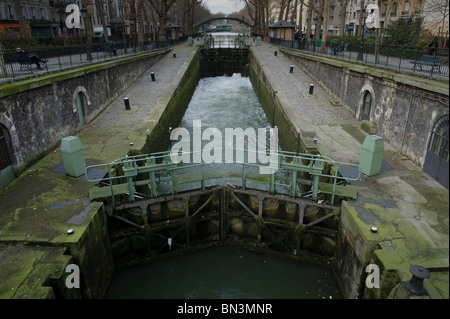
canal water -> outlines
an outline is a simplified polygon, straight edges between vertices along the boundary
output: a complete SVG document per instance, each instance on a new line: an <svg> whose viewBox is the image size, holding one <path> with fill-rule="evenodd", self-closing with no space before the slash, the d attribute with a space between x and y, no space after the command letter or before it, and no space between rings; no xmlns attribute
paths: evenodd
<svg viewBox="0 0 450 319"><path fill-rule="evenodd" d="M110 299L123 298L141 299L145 298L152 299L338 299L342 297L337 288L331 269L298 262L288 258L282 258L256 252L250 249L239 248L230 246L219 246L183 255L172 257L153 263L141 265L116 272L113 281L106 298Z"/></svg>
<svg viewBox="0 0 450 319"><path fill-rule="evenodd" d="M118 271L113 280L107 298L162 298L166 299L181 298L212 298L216 299L223 298L235 299L242 298L254 298L258 299L271 298L282 299L293 298L297 299L324 298L341 298L331 269L300 263L288 258L282 258L261 254L249 249L224 246L220 246L127 269ZM249 79L236 74L231 77L218 77L201 79L180 125L192 133L193 121L201 120L202 129L215 128L222 132L227 128L264 128L269 129L270 125L260 105ZM228 181L239 183L238 178L233 181L233 164L212 164L217 166L212 169ZM216 179L210 183L219 183ZM237 169L240 173L242 164ZM203 146L209 141L203 141ZM231 144L224 147L233 147Z"/></svg>
<svg viewBox="0 0 450 319"><path fill-rule="evenodd" d="M201 79L182 120L179 127L188 130L190 138L189 148L181 148L180 143L184 138L174 131L171 148L172 150L176 149L181 154L187 151L201 154L203 162L210 163L202 167L189 167L184 170L176 171L180 181L188 174L200 176L204 174L207 179L205 185L209 186L230 184L242 187L243 168L247 178L246 187L269 191L269 174L260 174L260 166L269 166L270 160L261 156L261 155L280 150L276 142L270 136L275 134L265 114L260 105L256 94L248 77L242 77L239 73L232 76L209 77ZM200 181L197 186L193 183L177 184L178 191L200 188ZM279 183L275 186L277 192L289 194L289 186ZM171 188L170 184L161 183L157 192L168 193ZM239 144L240 138L231 135L231 130L239 135L239 130L244 133L243 144ZM192 154L190 163L198 163ZM212 148L210 144L218 144L222 147ZM194 143L200 140L199 147L195 147ZM251 163L244 167L241 163ZM281 170L276 175L284 175ZM242 161L238 160L241 155Z"/></svg>

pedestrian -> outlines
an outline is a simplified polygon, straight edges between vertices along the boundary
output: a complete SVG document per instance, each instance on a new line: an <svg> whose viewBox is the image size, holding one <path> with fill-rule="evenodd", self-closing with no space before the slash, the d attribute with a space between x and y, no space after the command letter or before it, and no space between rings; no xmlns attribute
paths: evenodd
<svg viewBox="0 0 450 319"><path fill-rule="evenodd" d="M438 39L439 38L435 37L428 47L427 50L426 54L436 56L436 50L438 47Z"/></svg>
<svg viewBox="0 0 450 319"><path fill-rule="evenodd" d="M36 64L38 70L42 70L41 65L41 63L46 63L49 61L40 58L39 56L35 55L31 55L27 52L20 48L16 48L16 52L15 57L17 61L21 64L26 64L31 63Z"/></svg>
<svg viewBox="0 0 450 319"><path fill-rule="evenodd" d="M340 52L344 51L345 47L345 44L343 40L334 50L334 55L337 55L338 52Z"/></svg>

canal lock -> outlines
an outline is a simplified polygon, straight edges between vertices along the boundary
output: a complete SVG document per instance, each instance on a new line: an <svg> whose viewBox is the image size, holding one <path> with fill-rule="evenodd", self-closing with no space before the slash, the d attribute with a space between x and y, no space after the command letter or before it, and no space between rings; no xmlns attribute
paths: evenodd
<svg viewBox="0 0 450 319"><path fill-rule="evenodd" d="M213 246L228 244L248 247L322 265L332 265L334 259L339 228L340 198L334 199L333 205L329 204L331 200L331 194L321 193L315 201L311 200L311 185L298 184L298 190L302 197L294 197L284 194L272 194L268 192L242 188L231 183L154 197L148 183L136 187L137 201L129 202L127 193L104 200L109 216L108 225L113 256L116 269L153 261L170 256ZM253 70L250 62L251 57L248 49L202 49L191 63L191 68L202 77L229 75L236 73L250 76L253 87L266 113L270 113L263 104L277 104L274 100L266 101L270 89L257 70ZM289 145L289 151L304 152L308 151L298 139L285 116L276 120L280 130L280 145ZM156 138L152 138L147 135L145 145L141 153L147 153L148 149L162 149L153 145L161 142ZM179 92L183 92L185 86L193 86L184 78L180 84ZM326 163L323 172L331 176L336 173ZM118 164L113 170L118 177L124 173L123 168ZM310 178L306 172L299 172L297 178L302 179ZM163 120L160 124L166 126L159 131L167 131L168 121ZM328 177L320 177L320 182L332 182ZM134 182L146 180L143 176L136 176ZM168 176L161 175L156 177L160 181ZM130 156L139 154L129 152ZM177 123L170 123L175 127Z"/></svg>

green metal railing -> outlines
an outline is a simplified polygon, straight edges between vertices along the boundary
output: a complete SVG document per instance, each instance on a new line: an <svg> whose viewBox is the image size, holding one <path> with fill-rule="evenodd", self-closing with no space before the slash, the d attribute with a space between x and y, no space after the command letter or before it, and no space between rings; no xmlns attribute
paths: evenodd
<svg viewBox="0 0 450 319"><path fill-rule="evenodd" d="M221 173L213 168L207 173L206 168L213 164L207 163L176 163L171 160L171 153L167 152L122 157L110 163L87 166L86 171L87 181L101 183L107 186L91 189L90 194L91 199L111 197L114 203L116 195L128 194L130 203L136 201L136 187L147 186L150 190L150 197L155 198L161 195L158 191L158 186L163 182L167 182L172 186L170 191L173 195L178 193L178 185L188 183L199 182L203 191L206 187L206 181L221 178L239 177L241 181L240 187L245 190L247 186L247 181L252 180L258 181L255 185L256 189L264 190L268 188L271 194L276 194L276 181L290 182L284 185L289 187L288 195L292 197L298 197L297 189L298 184L310 186L309 196L316 201L319 193L326 193L331 195L331 204L335 203L335 195L347 197L356 198L356 188L350 185L339 185L344 181L354 181L360 178L359 165L334 161L326 156L279 151L277 154L263 155L270 156L271 160L268 165L253 163L240 163L232 162L232 164L241 165L240 173L232 172ZM88 173L90 169L106 167L106 173L104 177L90 180ZM357 172L355 178L344 177L339 174L339 168L350 167ZM234 149L232 151L243 151L246 158L253 151ZM195 152L176 154L194 156ZM270 172L261 174L261 169ZM195 169L200 169L200 172L195 172ZM226 162L219 165L230 164ZM221 182L225 184L228 180ZM183 174L183 170L188 172ZM259 174L256 169L260 170Z"/></svg>

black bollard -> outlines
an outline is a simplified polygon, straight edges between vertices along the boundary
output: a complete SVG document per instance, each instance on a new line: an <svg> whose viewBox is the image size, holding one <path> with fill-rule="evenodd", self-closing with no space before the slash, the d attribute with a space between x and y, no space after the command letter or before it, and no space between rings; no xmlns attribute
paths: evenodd
<svg viewBox="0 0 450 319"><path fill-rule="evenodd" d="M154 81L155 81L155 76L154 72L151 72L151 80Z"/></svg>
<svg viewBox="0 0 450 319"><path fill-rule="evenodd" d="M429 270L421 266L417 265L411 265L409 270L412 274L412 278L407 282L402 282L402 284L409 293L420 296L427 295L427 291L425 289L423 285L423 280L429 278L430 274Z"/></svg>
<svg viewBox="0 0 450 319"><path fill-rule="evenodd" d="M124 98L125 108L126 110L130 110L130 107L129 98L127 97Z"/></svg>
<svg viewBox="0 0 450 319"><path fill-rule="evenodd" d="M309 94L312 95L314 90L314 84L310 84Z"/></svg>
<svg viewBox="0 0 450 319"><path fill-rule="evenodd" d="M277 56L277 50L274 51L274 56Z"/></svg>
<svg viewBox="0 0 450 319"><path fill-rule="evenodd" d="M293 73L294 68L295 67L291 65L290 68L290 73Z"/></svg>
<svg viewBox="0 0 450 319"><path fill-rule="evenodd" d="M173 58L176 58L176 54L177 53L173 52Z"/></svg>

